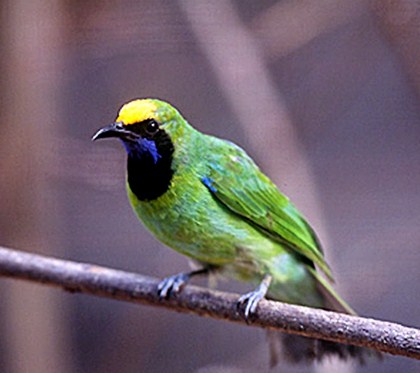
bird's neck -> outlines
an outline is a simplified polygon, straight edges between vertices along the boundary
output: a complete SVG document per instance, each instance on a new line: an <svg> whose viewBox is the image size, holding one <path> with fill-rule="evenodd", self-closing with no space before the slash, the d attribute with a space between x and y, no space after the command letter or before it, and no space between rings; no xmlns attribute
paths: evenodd
<svg viewBox="0 0 420 373"><path fill-rule="evenodd" d="M143 140L139 143L131 146L126 146L128 155L127 166L127 174L129 187L138 200L143 201L149 201L157 199L169 189L174 171L172 168L173 160L173 153L174 149L173 144L168 135L163 133L154 140Z"/></svg>

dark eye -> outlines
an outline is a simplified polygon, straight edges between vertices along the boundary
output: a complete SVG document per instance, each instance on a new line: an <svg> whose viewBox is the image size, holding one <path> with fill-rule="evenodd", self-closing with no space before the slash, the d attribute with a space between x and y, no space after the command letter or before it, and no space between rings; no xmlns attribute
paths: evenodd
<svg viewBox="0 0 420 373"><path fill-rule="evenodd" d="M152 135L156 134L159 129L159 124L154 120L149 120L146 126L146 132L151 135Z"/></svg>

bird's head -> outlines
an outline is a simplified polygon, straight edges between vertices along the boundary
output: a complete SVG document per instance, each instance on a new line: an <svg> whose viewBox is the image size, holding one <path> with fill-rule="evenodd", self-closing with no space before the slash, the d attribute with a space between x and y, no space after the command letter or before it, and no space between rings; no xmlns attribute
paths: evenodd
<svg viewBox="0 0 420 373"><path fill-rule="evenodd" d="M162 147L173 147L174 138L181 136L184 129L190 127L175 108L166 102L155 99L135 99L123 105L120 110L115 121L110 125L98 130L92 138L93 141L100 139L113 137L118 138L122 141L129 155L134 153L141 157L143 155L152 157L156 163L162 155L160 153Z"/></svg>

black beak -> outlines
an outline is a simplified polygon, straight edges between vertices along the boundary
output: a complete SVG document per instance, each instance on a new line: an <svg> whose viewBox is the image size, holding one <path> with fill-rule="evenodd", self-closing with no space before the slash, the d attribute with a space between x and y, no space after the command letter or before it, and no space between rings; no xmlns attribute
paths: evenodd
<svg viewBox="0 0 420 373"><path fill-rule="evenodd" d="M125 139L127 139L132 133L124 128L121 122L115 122L110 125L100 129L93 135L92 140L93 141L99 139L115 137Z"/></svg>

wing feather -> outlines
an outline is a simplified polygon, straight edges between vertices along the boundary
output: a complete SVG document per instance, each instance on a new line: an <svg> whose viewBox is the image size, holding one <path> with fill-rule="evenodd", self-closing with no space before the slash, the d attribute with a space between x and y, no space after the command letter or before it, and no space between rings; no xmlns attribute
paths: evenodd
<svg viewBox="0 0 420 373"><path fill-rule="evenodd" d="M244 217L273 238L281 242L304 257L316 264L331 281L332 277L330 269L324 258L322 249L313 230L296 208L292 205L287 197L280 192L267 176L263 174L250 157L240 148L233 144L229 143L229 151L226 155L226 143L224 143L224 154L209 162L207 174L202 180L214 196L227 207L236 213Z"/></svg>

